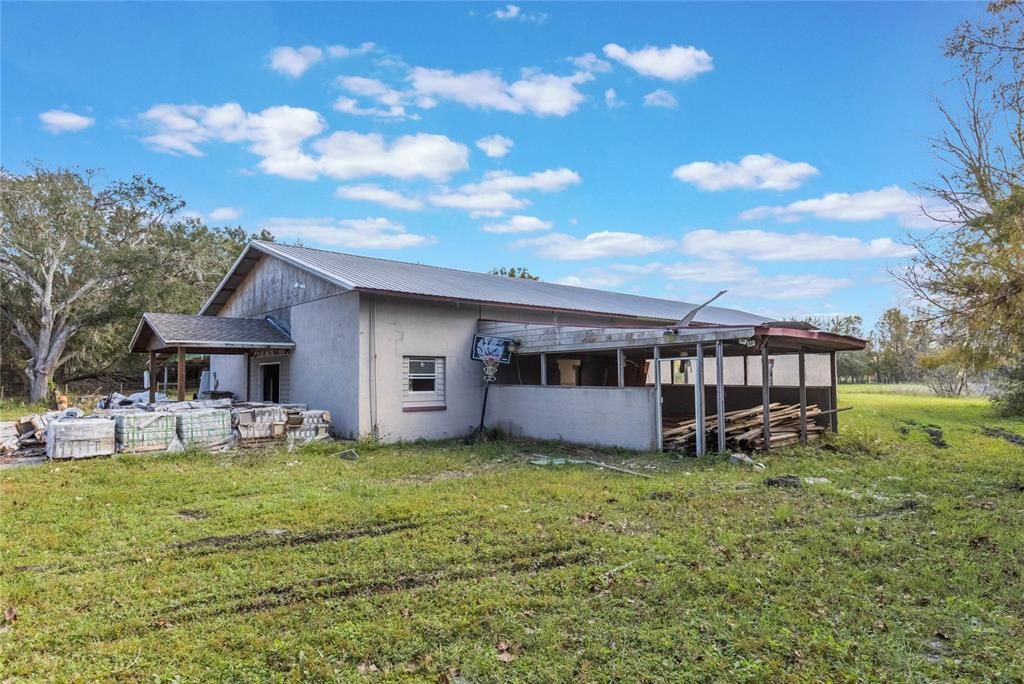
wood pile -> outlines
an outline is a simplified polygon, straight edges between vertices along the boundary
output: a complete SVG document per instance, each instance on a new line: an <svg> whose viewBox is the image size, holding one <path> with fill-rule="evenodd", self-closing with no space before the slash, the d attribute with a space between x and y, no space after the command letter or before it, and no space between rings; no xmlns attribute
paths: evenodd
<svg viewBox="0 0 1024 684"><path fill-rule="evenodd" d="M762 406L725 412L725 431L727 448L739 450L758 450L766 448L763 433L763 415ZM800 437L800 405L776 403L769 404L770 447L774 448L798 444ZM696 442L697 426L696 418L664 418L663 423L663 449L671 451L694 451ZM814 419L835 412L822 410L815 404L807 405L807 437L810 442L817 439L829 428L817 424ZM710 452L717 448L717 415L708 415L705 420L705 442Z"/></svg>

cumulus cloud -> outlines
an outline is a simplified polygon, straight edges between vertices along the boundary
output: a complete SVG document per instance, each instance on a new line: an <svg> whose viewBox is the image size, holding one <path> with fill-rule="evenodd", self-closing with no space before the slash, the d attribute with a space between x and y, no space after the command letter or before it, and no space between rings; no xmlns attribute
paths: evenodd
<svg viewBox="0 0 1024 684"><path fill-rule="evenodd" d="M673 109L678 107L678 102L674 96L669 92L663 89L658 89L645 95L643 101L644 107L657 107Z"/></svg>
<svg viewBox="0 0 1024 684"><path fill-rule="evenodd" d="M624 103L618 98L616 91L612 88L607 88L604 93L604 100L607 107L612 108L623 106Z"/></svg>
<svg viewBox="0 0 1024 684"><path fill-rule="evenodd" d="M360 56L368 54L376 50L376 44L372 42L367 41L355 47L350 47L342 45L332 45L327 48L328 55L333 58L343 58L353 56Z"/></svg>
<svg viewBox="0 0 1024 684"><path fill-rule="evenodd" d="M67 132L75 132L83 130L95 124L95 119L64 110L53 109L40 113L39 118L44 128L51 133L56 134Z"/></svg>
<svg viewBox="0 0 1024 684"><path fill-rule="evenodd" d="M830 193L818 198L801 200L782 206L761 206L742 212L739 217L743 220L755 220L769 218L785 222L796 221L806 216L839 221L866 221L894 217L904 226L915 227L934 225L933 221L926 216L922 210L923 198L894 185L880 189L854 193Z"/></svg>
<svg viewBox="0 0 1024 684"><path fill-rule="evenodd" d="M441 135L421 133L401 136L389 142L380 134L343 131L316 140L310 145L312 152L306 150L306 141L325 132L326 123L321 115L313 110L286 106L270 107L258 113L247 113L236 102L213 107L198 105L157 105L141 115L142 123L153 130L143 140L158 151L202 157L201 145L214 141L247 144L250 151L262 158L258 165L265 173L292 178L311 180L322 174L341 179L379 175L405 179L420 178L441 181L468 167L469 150L466 146Z"/></svg>
<svg viewBox="0 0 1024 684"><path fill-rule="evenodd" d="M244 211L240 208L232 207L221 207L213 209L209 214L209 218L212 220L221 221L234 221L241 217Z"/></svg>
<svg viewBox="0 0 1024 684"><path fill-rule="evenodd" d="M591 73L607 73L612 71L612 65L607 61L597 57L594 53L590 52L580 56L568 59L580 71Z"/></svg>
<svg viewBox="0 0 1024 684"><path fill-rule="evenodd" d="M685 80L712 69L712 58L706 51L690 46L680 46L673 44L666 48L647 46L632 52L615 43L610 43L604 46L604 53L606 57L626 65L642 75L672 81Z"/></svg>
<svg viewBox="0 0 1024 684"><path fill-rule="evenodd" d="M807 162L790 162L770 154L752 154L744 156L739 162L718 162L698 161L676 167L672 175L680 181L694 184L702 190L713 191L737 188L767 190L786 190L796 188L809 178L818 174L819 170Z"/></svg>
<svg viewBox="0 0 1024 684"><path fill-rule="evenodd" d="M309 68L323 59L323 50L315 46L308 45L297 48L284 46L274 48L269 55L271 69L293 78L298 78Z"/></svg>
<svg viewBox="0 0 1024 684"><path fill-rule="evenodd" d="M578 173L570 169L562 167L557 169L550 169L531 173L527 175L517 175L508 171L492 171L485 174L483 180L478 183L464 185L460 188L463 192L472 193L532 191L551 192L559 192L570 186L578 184L583 181Z"/></svg>
<svg viewBox="0 0 1024 684"><path fill-rule="evenodd" d="M267 229L280 239L297 239L332 246L353 249L398 249L428 245L436 242L436 237L410 233L401 225L380 217L362 219L302 218L276 218L266 221L261 227Z"/></svg>
<svg viewBox="0 0 1024 684"><path fill-rule="evenodd" d="M661 272L670 279L724 287L729 291L730 295L772 300L818 298L827 296L837 289L854 285L851 279L809 274L764 275L751 266L728 260L704 260L671 264L664 266Z"/></svg>
<svg viewBox="0 0 1024 684"><path fill-rule="evenodd" d="M320 153L319 164L325 174L335 178L346 179L377 175L389 176L402 179L423 178L438 181L445 180L452 174L468 167L469 150L465 145L455 142L443 135L421 133L401 136L389 144L382 135L374 133L362 134L351 131L341 131L315 142L312 147Z"/></svg>
<svg viewBox="0 0 1024 684"><path fill-rule="evenodd" d="M501 223L494 223L483 225L483 231L493 233L516 233L540 231L550 229L553 224L549 221L545 221L533 216L516 215Z"/></svg>
<svg viewBox="0 0 1024 684"><path fill-rule="evenodd" d="M634 256L648 254L670 248L675 244L671 240L627 232L602 231L588 234L581 239L564 233L555 233L541 237L518 240L509 245L513 248L533 248L539 256L556 260L582 260L615 256Z"/></svg>
<svg viewBox="0 0 1024 684"><path fill-rule="evenodd" d="M391 119L407 119L418 120L420 117L416 114L409 114L404 107L400 105L396 105L388 107L362 107L356 99L342 96L335 101L333 108L337 111L357 116L370 116L378 118Z"/></svg>
<svg viewBox="0 0 1024 684"><path fill-rule="evenodd" d="M412 97L412 93L401 91L391 87L377 79L360 76L341 76L336 80L336 84L355 95L371 99L381 105L376 107L364 107L360 105L357 99L344 96L338 98L333 106L335 110L355 115L397 119L407 118L412 119L419 119L419 115L407 113L406 105Z"/></svg>
<svg viewBox="0 0 1024 684"><path fill-rule="evenodd" d="M499 134L495 134L481 138L476 141L476 146L485 153L488 157L497 158L505 156L511 149L514 145L513 140Z"/></svg>
<svg viewBox="0 0 1024 684"><path fill-rule="evenodd" d="M914 248L895 242L889 238L879 238L866 241L856 238L808 233L797 233L791 234L758 230L748 230L721 232L713 230L698 230L686 234L682 240L682 248L685 253L712 259L746 258L763 261L808 261L864 259L909 256L915 252Z"/></svg>
<svg viewBox="0 0 1024 684"><path fill-rule="evenodd" d="M417 210L423 208L423 202L418 199L406 196L396 191L391 190L372 184L360 184L356 185L339 187L336 191L337 196L345 199L374 202L397 209L408 210Z"/></svg>
<svg viewBox="0 0 1024 684"><path fill-rule="evenodd" d="M507 192L480 192L444 191L427 197L431 204L441 207L459 209L467 211L474 217L485 216L501 216L505 211L523 208L529 205L528 200L514 196Z"/></svg>
<svg viewBox="0 0 1024 684"><path fill-rule="evenodd" d="M537 13L524 11L521 6L510 4L506 4L505 6L494 11L491 16L501 21L510 21L515 20L542 23L547 20L548 16L546 13Z"/></svg>
<svg viewBox="0 0 1024 684"><path fill-rule="evenodd" d="M472 108L489 109L520 114L529 113L541 116L565 116L577 109L584 96L575 86L594 78L588 72L578 72L568 77L530 71L524 73L522 78L510 84L494 72L487 70L459 73L450 70L413 67L408 76L413 92L428 101L437 100L448 100L458 102Z"/></svg>

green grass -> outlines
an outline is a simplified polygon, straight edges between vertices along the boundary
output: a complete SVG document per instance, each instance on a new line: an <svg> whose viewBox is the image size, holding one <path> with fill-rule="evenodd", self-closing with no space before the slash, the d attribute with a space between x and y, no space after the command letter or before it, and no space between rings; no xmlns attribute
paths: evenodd
<svg viewBox="0 0 1024 684"><path fill-rule="evenodd" d="M327 444L295 451L124 457L4 471L0 511L0 607L15 606L18 620L0 635L0 672L16 681L451 681L458 670L466 682L716 681L1020 681L1024 674L1024 449L978 433L983 424L1024 433L1024 423L991 418L985 401L842 392L844 436L832 449L796 449L765 456L766 472L730 465L715 457L682 460L613 452L602 457L655 475L649 480L583 466L538 467L526 463L529 453L566 455L564 446L497 442L470 448L452 442L361 449L358 463L336 459ZM793 489L765 487L763 479L784 474L829 478L830 482ZM941 425L949 449L934 448L920 425Z"/></svg>
<svg viewBox="0 0 1024 684"><path fill-rule="evenodd" d="M918 383L877 384L872 383L870 384L849 384L840 386L842 392L849 394L890 394L932 396L936 395L927 385Z"/></svg>

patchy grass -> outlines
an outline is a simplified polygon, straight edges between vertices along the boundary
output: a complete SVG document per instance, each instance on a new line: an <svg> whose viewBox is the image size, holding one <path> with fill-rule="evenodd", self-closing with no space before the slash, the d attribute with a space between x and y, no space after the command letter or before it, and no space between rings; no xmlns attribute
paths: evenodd
<svg viewBox="0 0 1024 684"><path fill-rule="evenodd" d="M42 403L33 404L18 400L5 400L0 402L0 421L11 421L33 413L42 413L51 410Z"/></svg>
<svg viewBox="0 0 1024 684"><path fill-rule="evenodd" d="M908 395L935 396L935 393L927 385L919 383L897 383L893 384L871 383L869 384L856 384L840 385L841 391L850 394L891 394Z"/></svg>
<svg viewBox="0 0 1024 684"><path fill-rule="evenodd" d="M331 444L298 450L127 457L4 471L0 507L0 603L17 611L17 619L0 634L0 668L6 677L63 681L122 680L183 681L451 681L458 670L466 681L1019 681L1024 675L1024 449L980 432L984 425L1022 435L1024 424L992 418L985 401L844 393L843 438L825 448L793 449L763 457L767 472L727 465L721 458L681 459L610 452L600 457L655 476L650 480L584 466L531 466L529 454L573 455L563 446L497 442L470 448L452 442L378 447L361 444L358 463L334 458ZM765 486L764 479L789 474L830 480L797 488ZM950 448L938 449L917 425L939 426Z"/></svg>

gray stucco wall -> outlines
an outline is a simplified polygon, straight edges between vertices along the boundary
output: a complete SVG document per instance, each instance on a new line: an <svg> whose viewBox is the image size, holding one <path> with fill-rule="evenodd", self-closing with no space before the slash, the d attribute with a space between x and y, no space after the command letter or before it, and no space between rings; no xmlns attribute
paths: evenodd
<svg viewBox="0 0 1024 684"><path fill-rule="evenodd" d="M217 390L222 391L229 391L234 393L237 398L246 399L246 357L243 353L238 355L212 355L210 361L210 371L216 374L218 383Z"/></svg>
<svg viewBox="0 0 1024 684"><path fill-rule="evenodd" d="M513 435L542 439L552 439L591 445L608 445L651 452L657 448L657 431L655 409L655 392L653 388L544 387L532 386L496 385L491 388L488 402L487 425L500 427Z"/></svg>

